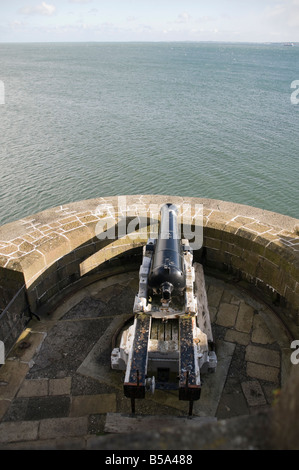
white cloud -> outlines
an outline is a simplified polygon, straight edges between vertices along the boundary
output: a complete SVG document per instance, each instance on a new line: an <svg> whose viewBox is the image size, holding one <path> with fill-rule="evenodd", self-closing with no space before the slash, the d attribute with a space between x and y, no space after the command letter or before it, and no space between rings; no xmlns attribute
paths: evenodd
<svg viewBox="0 0 299 470"><path fill-rule="evenodd" d="M294 29L299 28L299 0L283 0L271 8L266 9L266 18L276 26L281 31L285 31L286 33L287 28Z"/></svg>
<svg viewBox="0 0 299 470"><path fill-rule="evenodd" d="M53 15L56 9L57 8L53 5L45 3L47 2L42 2L40 5L23 7L19 12L25 15L31 15L38 14L42 15L49 16Z"/></svg>
<svg viewBox="0 0 299 470"><path fill-rule="evenodd" d="M133 22L137 21L137 17L135 16L128 16L127 18L127 22Z"/></svg>
<svg viewBox="0 0 299 470"><path fill-rule="evenodd" d="M185 12L180 13L177 18L176 22L179 23L186 23L190 21L191 17L188 12L184 11Z"/></svg>
<svg viewBox="0 0 299 470"><path fill-rule="evenodd" d="M81 4L85 4L90 3L93 1L91 0L69 0L69 3Z"/></svg>

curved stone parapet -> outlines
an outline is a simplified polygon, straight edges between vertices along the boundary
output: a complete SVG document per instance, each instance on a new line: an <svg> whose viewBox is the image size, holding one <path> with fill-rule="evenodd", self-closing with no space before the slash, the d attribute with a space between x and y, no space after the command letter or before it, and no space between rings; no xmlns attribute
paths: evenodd
<svg viewBox="0 0 299 470"><path fill-rule="evenodd" d="M189 227L190 236L203 227L203 247L198 246L195 255L207 268L231 275L274 300L279 308L281 317L295 337L299 329L299 220L286 216L248 206L210 199L151 195L133 195L92 199L50 209L0 227L0 313L0 339L10 348L21 331L28 317L33 314L49 313L55 304L60 301L74 289L98 279L120 271L139 268L142 247L158 221L161 204L172 202L177 206L181 215L186 215L182 219Z"/></svg>

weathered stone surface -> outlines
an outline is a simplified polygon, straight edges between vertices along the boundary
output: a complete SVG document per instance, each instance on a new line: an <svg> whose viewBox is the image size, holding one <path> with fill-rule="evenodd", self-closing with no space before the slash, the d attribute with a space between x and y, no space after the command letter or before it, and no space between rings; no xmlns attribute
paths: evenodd
<svg viewBox="0 0 299 470"><path fill-rule="evenodd" d="M250 362L254 362L260 364L262 364L274 367L280 367L280 354L278 351L272 350L267 349L263 347L248 345L246 349L246 354L245 359Z"/></svg>
<svg viewBox="0 0 299 470"><path fill-rule="evenodd" d="M211 285L208 290L208 301L209 307L216 307L218 308L223 292L223 289L216 286Z"/></svg>
<svg viewBox="0 0 299 470"><path fill-rule="evenodd" d="M272 344L274 341L274 339L266 324L260 316L256 315L253 320L253 322L252 341L255 343L266 344Z"/></svg>
<svg viewBox="0 0 299 470"><path fill-rule="evenodd" d="M75 437L87 434L87 429L88 421L86 416L84 417L67 418L53 419L45 419L40 422L39 435L39 439L54 439L59 440L63 438L70 437Z"/></svg>
<svg viewBox="0 0 299 470"><path fill-rule="evenodd" d="M96 438L93 436L88 443L88 449L118 450L126 450L129 448L132 450L197 450L246 450L271 449L273 445L269 436L269 416L266 414L259 414L249 417L240 417L227 420L221 420L216 423L209 423L187 426L184 427L184 432L179 428L175 426L169 426L154 432L145 430L143 433L126 433L117 435L103 436Z"/></svg>
<svg viewBox="0 0 299 470"><path fill-rule="evenodd" d="M173 202L179 206L183 204L203 204L205 220L204 240L209 251L209 262L221 269L225 266L231 266L253 277L257 277L278 290L282 295L285 291L288 301L296 306L299 301L298 296L294 295L295 284L288 284L289 289L283 289L285 280L279 271L283 268L294 279L298 278L299 265L296 261L298 255L295 250L298 237L293 229L297 221L288 217L241 205L208 199L172 197ZM1 230L1 246L7 251L5 264L13 259L11 255L17 252L17 258L21 263L27 282L32 282L50 263L67 255L73 249L82 248L81 259L90 256L90 248L84 254L85 246L95 235L94 230L96 222L106 217L116 220L128 213L132 222L135 216L141 213L147 213L150 206L155 206L158 210L160 205L170 198L165 196L138 196L103 198L79 202L51 209L5 226ZM103 254L103 261L120 254L134 246L140 246L141 241L131 241L128 243L112 246ZM59 282L62 288L72 282L72 278L64 276ZM100 208L107 207L106 216ZM273 265L279 266L279 270L272 269ZM47 294L42 301L46 302L49 296ZM258 256L265 259L259 261ZM53 289L51 295L56 294ZM24 258L28 259L28 264Z"/></svg>
<svg viewBox="0 0 299 470"><path fill-rule="evenodd" d="M243 392L247 401L249 406L259 406L264 405L267 403L262 389L258 381L247 381L249 382L244 382L240 385L242 385Z"/></svg>
<svg viewBox="0 0 299 470"><path fill-rule="evenodd" d="M123 433L142 432L151 430L154 432L160 429L163 429L171 427L179 427L190 428L194 426L198 431L199 425L211 422L217 422L217 418L208 416L200 417L193 417L191 421L188 417L181 416L181 417L158 415L137 415L117 413L107 413L104 431L108 433Z"/></svg>
<svg viewBox="0 0 299 470"><path fill-rule="evenodd" d="M240 344L242 345L246 345L249 343L250 339L250 335L247 333L237 331L233 330L227 330L226 334L225 335L225 341L227 341Z"/></svg>
<svg viewBox="0 0 299 470"><path fill-rule="evenodd" d="M70 413L70 417L74 417L87 415L92 414L105 414L109 412L116 412L116 396L113 394L101 394L98 395L74 396L72 400Z"/></svg>
<svg viewBox="0 0 299 470"><path fill-rule="evenodd" d="M254 309L251 306L247 305L243 302L240 305L236 322L236 329L241 332L249 333L251 331L254 313Z"/></svg>
<svg viewBox="0 0 299 470"><path fill-rule="evenodd" d="M38 431L39 423L36 421L25 421L23 422L18 422L0 423L0 443L14 442L23 441L30 441L38 439Z"/></svg>
<svg viewBox="0 0 299 470"><path fill-rule="evenodd" d="M7 361L0 369L0 388L1 398L12 399L10 398L14 397L22 382L29 369L29 365L26 363L22 363L18 361L11 361Z"/></svg>
<svg viewBox="0 0 299 470"><path fill-rule="evenodd" d="M293 365L290 375L285 385L282 390L277 403L274 407L274 410L272 424L272 437L275 448L287 450L299 450L299 442L298 438L299 432L299 403L298 399L299 379L299 365Z"/></svg>
<svg viewBox="0 0 299 470"><path fill-rule="evenodd" d="M33 379L31 380L25 380L22 385L19 391L17 396L19 397L44 396L48 395L48 379Z"/></svg>
<svg viewBox="0 0 299 470"><path fill-rule="evenodd" d="M254 378L271 382L278 384L279 382L279 369L277 368L250 362L247 362L247 375Z"/></svg>
<svg viewBox="0 0 299 470"><path fill-rule="evenodd" d="M143 244L142 237L132 240L126 237L111 244L96 239L95 228L98 221L104 217L113 216L113 223L118 223L127 208L131 223L138 212L146 210L153 204L157 206L169 201L169 196L139 196L115 197L93 199L51 209L0 228L0 274L1 294L4 304L20 281L20 273L29 288L27 294L32 312L44 308L51 308L71 286L86 285L93 276L105 276L101 269L105 261L107 267L113 257L118 257L119 270L128 271L128 265L123 262L122 256L128 251ZM246 206L208 199L172 197L171 201L178 205L185 203L204 205L204 246L206 250L207 267L216 268L237 279L248 282L253 291L257 285L266 295L271 291L274 297L280 294L283 318L297 338L299 321L299 270L298 233L294 231L294 226L299 223L296 219ZM266 351L246 349L246 372L249 378L279 386L280 370L273 337L259 315L253 315L249 307L246 314L238 303L233 303L218 287L208 293L210 309L220 331L226 330L222 337L239 351L248 344L250 334L253 345L264 345ZM62 355L61 359L67 365L67 369L59 371L63 376L48 379L48 396L16 398L19 400L29 400L28 416L39 416L34 405L35 398L40 404L52 402L51 408L53 413L60 396L63 404L61 413L69 413L69 380L65 380L72 360ZM7 375L6 363L1 369L1 381L0 392L6 394L7 398L1 398L3 414L8 402L17 392L25 389L20 387L29 367L30 347L22 352L23 356L18 356L14 366L22 381L17 380L13 372ZM98 205L107 207L106 215L100 214ZM3 385L2 372L8 380L7 385ZM10 320L18 321L15 310ZM96 252L100 254L92 260L88 258ZM15 307L25 308L23 301ZM83 260L85 269L80 270L80 265ZM234 308L228 311L228 304Z"/></svg>
<svg viewBox="0 0 299 470"><path fill-rule="evenodd" d="M0 421L1 421L3 417L9 408L11 403L9 399L0 399Z"/></svg>
<svg viewBox="0 0 299 470"><path fill-rule="evenodd" d="M238 306L230 304L225 303L221 303L218 311L217 318L217 324L227 327L233 327L235 324L237 316L238 310Z"/></svg>
<svg viewBox="0 0 299 470"><path fill-rule="evenodd" d="M48 242L43 244L39 249L39 253L44 254L45 264L50 265L70 251L71 247L66 237L57 234L55 238L50 239Z"/></svg>
<svg viewBox="0 0 299 470"><path fill-rule="evenodd" d="M49 379L49 395L69 395L71 390L71 377L64 377L66 378L56 379Z"/></svg>

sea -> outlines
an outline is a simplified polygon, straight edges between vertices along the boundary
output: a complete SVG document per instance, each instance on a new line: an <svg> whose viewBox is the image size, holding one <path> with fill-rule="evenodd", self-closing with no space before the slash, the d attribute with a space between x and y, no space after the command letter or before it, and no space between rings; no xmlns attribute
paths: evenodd
<svg viewBox="0 0 299 470"><path fill-rule="evenodd" d="M43 210L81 200L117 195L150 194L211 198L245 204L299 218L299 44L289 48L282 44L206 43L144 43L0 43L0 184L0 226Z"/></svg>

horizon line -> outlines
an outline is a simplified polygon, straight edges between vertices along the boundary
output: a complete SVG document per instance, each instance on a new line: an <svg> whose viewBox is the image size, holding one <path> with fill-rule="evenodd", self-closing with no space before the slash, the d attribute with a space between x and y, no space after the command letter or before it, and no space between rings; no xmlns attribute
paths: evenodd
<svg viewBox="0 0 299 470"><path fill-rule="evenodd" d="M187 43L218 43L241 44L258 44L271 45L280 44L285 45L294 44L299 44L299 41L241 41L219 40L125 40L98 40L100 41L92 40L83 40L79 41L73 40L64 41L60 40L44 41L1 41L0 39L0 44L42 44L65 43L111 43L116 43L120 44L127 43Z"/></svg>

